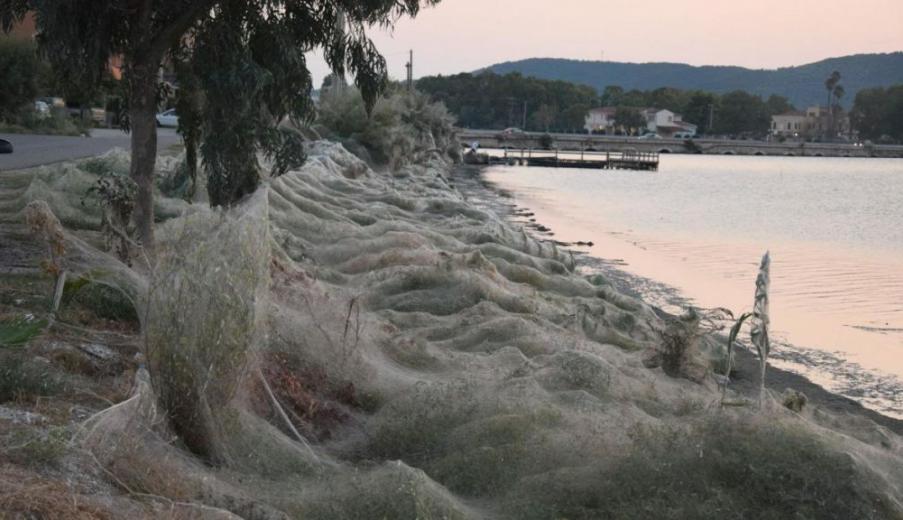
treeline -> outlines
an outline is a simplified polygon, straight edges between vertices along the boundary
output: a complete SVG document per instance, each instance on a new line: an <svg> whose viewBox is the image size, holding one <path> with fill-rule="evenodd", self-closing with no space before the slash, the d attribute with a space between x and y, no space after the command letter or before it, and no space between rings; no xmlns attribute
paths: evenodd
<svg viewBox="0 0 903 520"><path fill-rule="evenodd" d="M622 108L639 108L654 107L682 114L684 120L697 125L699 134L750 135L762 135L768 131L772 115L789 111L794 109L786 97L773 95L766 99L743 91L718 94L696 90L683 90L672 88L661 88L649 91L627 90L609 85L601 94L592 87L560 81L543 80L514 73L500 75L490 72L427 77L418 80L417 87L445 105L457 116L460 127L496 129L525 126L524 130L570 132L584 132L585 115L592 107L611 106Z"/></svg>
<svg viewBox="0 0 903 520"><path fill-rule="evenodd" d="M591 107L598 106L599 94L594 88L561 81L542 80L513 73L502 75L486 73L476 75L463 73L458 75L425 77L416 82L418 89L430 95L434 100L443 102L450 111L457 116L459 126L470 128L495 129L526 126L525 130L568 132L583 132L585 114Z"/></svg>
<svg viewBox="0 0 903 520"><path fill-rule="evenodd" d="M857 93L851 113L851 118L854 128L858 130L861 138L881 143L890 142L903 142L903 85L897 85L887 88L874 88L862 90Z"/></svg>
<svg viewBox="0 0 903 520"><path fill-rule="evenodd" d="M683 120L697 125L697 133L701 135L762 135L768 132L772 116L794 110L788 99L782 96L773 95L766 99L741 90L720 94L696 90L684 90L672 88L660 88L648 91L632 90L628 91L616 86L605 87L599 101L600 106L629 107L651 107L670 110L683 116Z"/></svg>

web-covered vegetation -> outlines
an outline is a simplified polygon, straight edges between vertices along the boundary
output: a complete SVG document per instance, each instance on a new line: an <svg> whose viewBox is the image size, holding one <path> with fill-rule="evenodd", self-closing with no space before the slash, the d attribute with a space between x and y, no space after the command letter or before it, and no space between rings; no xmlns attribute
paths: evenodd
<svg viewBox="0 0 903 520"><path fill-rule="evenodd" d="M678 518L715 515L778 518L797 513L806 518L899 518L903 496L903 444L893 435L859 435L861 441L816 425L826 420L782 410L723 409L711 372L726 363L718 343L698 333L699 317L665 320L645 303L617 292L602 276L581 277L571 254L473 206L450 184L445 135L426 130L401 149L365 127L356 134L372 153L381 150L394 167L375 170L339 144L322 140L306 143L307 164L269 181L234 209L208 209L159 195L159 261L151 271L128 267L100 250L101 207L79 201L97 179L98 162L53 167L3 177L1 223L14 226L28 201L44 199L66 228L66 266L80 284L117 288L143 330L131 396L78 423L64 445L74 453L72 464L110 483L128 504L154 504L178 518L459 518ZM128 171L122 152L101 158L104 169ZM163 160L162 180L179 171L178 161ZM418 161L391 161L394 153L414 153ZM395 113L388 129L406 128L403 116Z"/></svg>

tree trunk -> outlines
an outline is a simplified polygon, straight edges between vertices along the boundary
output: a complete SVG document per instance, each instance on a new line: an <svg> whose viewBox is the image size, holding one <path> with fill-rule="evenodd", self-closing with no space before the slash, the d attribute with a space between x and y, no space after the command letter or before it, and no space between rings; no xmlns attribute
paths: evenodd
<svg viewBox="0 0 903 520"><path fill-rule="evenodd" d="M130 175L138 187L133 216L139 241L149 254L153 253L155 245L154 236L154 207L153 203L154 174L157 149L156 110L157 66L135 64L129 72L130 91L129 102L129 112L131 132L131 160Z"/></svg>

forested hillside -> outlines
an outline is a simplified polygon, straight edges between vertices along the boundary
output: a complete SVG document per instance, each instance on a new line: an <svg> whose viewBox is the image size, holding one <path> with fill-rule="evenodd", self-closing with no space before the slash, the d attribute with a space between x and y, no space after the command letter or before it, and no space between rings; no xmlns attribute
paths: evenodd
<svg viewBox="0 0 903 520"><path fill-rule="evenodd" d="M842 74L847 95L842 104L849 107L859 90L875 87L884 87L903 83L903 52L886 54L864 54L828 59L810 64L773 70L757 70L727 66L707 66L701 67L675 63L629 63L582 61L562 59L538 58L492 65L486 68L499 74L514 72L543 79L562 80L592 86L601 92L608 86L616 85L628 90L651 90L662 87L670 87L687 90L702 90L719 93L741 90L765 97L775 94L787 97L797 108L826 103L824 81L835 69Z"/></svg>

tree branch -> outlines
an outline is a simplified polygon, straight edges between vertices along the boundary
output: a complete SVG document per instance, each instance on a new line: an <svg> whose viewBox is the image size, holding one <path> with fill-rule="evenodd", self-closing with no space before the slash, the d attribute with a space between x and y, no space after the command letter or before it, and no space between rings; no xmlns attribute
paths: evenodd
<svg viewBox="0 0 903 520"><path fill-rule="evenodd" d="M159 32L157 34L150 43L148 50L149 55L155 57L162 57L171 46L175 44L194 23L198 20L202 13L211 9L217 4L219 0L204 0L198 2L187 9Z"/></svg>

